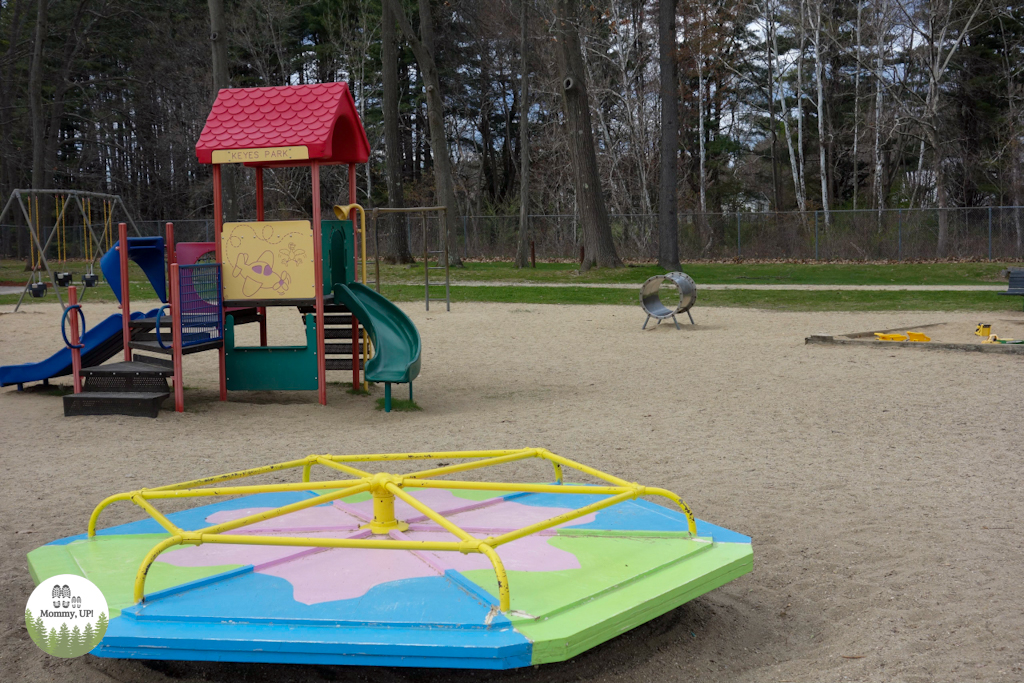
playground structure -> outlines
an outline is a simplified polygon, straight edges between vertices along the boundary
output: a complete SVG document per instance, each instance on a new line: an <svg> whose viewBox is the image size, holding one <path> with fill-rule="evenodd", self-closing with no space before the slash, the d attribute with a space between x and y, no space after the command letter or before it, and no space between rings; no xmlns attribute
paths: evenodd
<svg viewBox="0 0 1024 683"><path fill-rule="evenodd" d="M28 553L30 570L36 584L62 572L83 575L101 588L112 611L107 633L93 655L126 658L507 669L568 659L752 570L750 538L696 519L687 505L673 492L626 481L538 447L512 450L354 455L317 455L197 480L116 494L100 502L91 515L86 534L54 541ZM447 475L518 463L536 458L554 468L553 484L451 481ZM105 507L130 500L150 516L145 520L99 530L98 521ZM156 508L162 500L211 497L215 503L167 515ZM301 482L264 484L231 483L287 469L302 470ZM406 474L366 471L362 467L415 465L431 459L445 462ZM587 485L565 483L567 472L597 480ZM671 502L676 511L640 499L653 496ZM314 468L343 478L314 481Z"/></svg>
<svg viewBox="0 0 1024 683"><path fill-rule="evenodd" d="M346 83L221 90L195 148L200 163L212 164L214 196L214 241L209 243L175 243L172 224L167 222L165 237L128 237L126 222L119 223L117 241L99 260L104 274L123 310L78 338L73 327L65 349L43 362L0 368L0 386L46 380L59 375L74 374L76 393L64 397L65 414L123 414L155 416L172 383L176 410L184 411L182 356L214 349L218 353L220 400L233 390L317 390L319 403L326 404L327 371L351 371L353 388L370 381L385 383L385 411L391 408L391 383L412 384L420 369L420 335L402 310L366 286L366 220L361 207L354 203L356 164L368 161L369 145ZM312 197L311 220L265 221L263 174L265 168L310 167ZM239 163L255 171L256 219L224 223L221 172L224 163ZM267 344L266 313L267 306L297 306L307 330L307 343L300 347L272 347ZM338 220L321 219L320 167L331 164L348 164L348 205L334 207ZM132 314L128 276L129 260L140 266L163 306L144 315ZM260 324L260 346L235 346L235 327L250 323ZM99 365L121 350L124 362ZM158 356L135 357L134 351L145 351Z"/></svg>
<svg viewBox="0 0 1024 683"><path fill-rule="evenodd" d="M646 329L647 324L652 317L658 319L658 326L665 319L671 318L677 330L681 328L675 316L685 312L689 317L691 324L695 324L690 310L696 302L697 296L696 284L687 274L679 272L671 272L664 275L653 276L649 278L642 284L640 292L640 302L642 307L647 315L642 329ZM667 281L676 287L679 302L673 307L665 306L660 296L662 285Z"/></svg>
<svg viewBox="0 0 1024 683"><path fill-rule="evenodd" d="M19 309L26 293L36 298L44 297L48 288L41 275L44 268L62 307L65 303L59 289L71 285L72 274L68 272L54 272L46 255L56 239L56 261L63 264L68 259L67 210L70 204L77 207L82 220L82 243L81 256L88 262L87 271L82 277L84 287L94 287L99 283L94 271L94 265L99 256L112 247L114 238L114 211L119 206L138 235L139 232L119 195L73 190L54 189L48 190L14 189L0 214L0 223L13 207L19 207L28 228L30 249L29 264L30 275L15 307L15 312ZM46 201L53 198L55 222L43 240L44 232L42 217ZM93 218L92 199L99 199L101 216L100 235L96 234ZM41 196L44 204L40 204Z"/></svg>

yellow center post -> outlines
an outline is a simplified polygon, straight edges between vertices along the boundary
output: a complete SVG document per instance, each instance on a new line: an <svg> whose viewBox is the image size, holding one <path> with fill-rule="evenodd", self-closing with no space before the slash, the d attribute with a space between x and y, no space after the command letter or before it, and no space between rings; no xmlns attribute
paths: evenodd
<svg viewBox="0 0 1024 683"><path fill-rule="evenodd" d="M689 535L696 537L695 519L689 507L671 491L629 482L542 449L524 448L511 450L348 455L311 455L301 459L149 489L141 489L108 497L95 508L89 520L88 537L95 538L98 515L112 503L125 500L135 503L171 535L148 552L136 574L134 597L137 603L145 599L145 580L152 564L162 552L177 545L197 545L208 543L333 548L359 548L476 553L486 556L494 568L498 589L499 609L505 613L511 609L508 579L496 547L640 496L660 496L677 504L687 519ZM405 488L429 488L493 492L497 495L510 492L604 495L605 499L496 537L478 539L410 494ZM371 530L373 538L339 538L239 535L224 533L249 525L368 491L373 499L373 520L361 528ZM150 502L158 499L236 495L289 491L318 491L318 496L194 531L182 530ZM556 473L556 484L532 484L439 480L434 477L520 461L534 457L550 462ZM415 541L393 533L407 530L410 524L395 517L396 497L454 536L456 541ZM440 460L462 460L458 464L444 465L403 475L367 472L346 463ZM289 484L223 486L224 482L300 467L303 481ZM602 480L604 485L570 485L562 484L563 466ZM342 480L310 481L311 468L317 465L355 477Z"/></svg>
<svg viewBox="0 0 1024 683"><path fill-rule="evenodd" d="M373 500L373 508L374 516L373 521L360 528L369 528L373 534L386 535L393 531L406 531L409 527L408 523L396 519L395 510L395 495L389 490L388 485L393 484L400 485L401 479L387 474L378 474L373 477L370 490Z"/></svg>

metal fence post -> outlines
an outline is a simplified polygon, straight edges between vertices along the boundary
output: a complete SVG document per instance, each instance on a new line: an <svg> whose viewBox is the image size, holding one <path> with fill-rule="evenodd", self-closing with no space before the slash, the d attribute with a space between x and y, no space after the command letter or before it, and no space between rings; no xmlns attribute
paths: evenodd
<svg viewBox="0 0 1024 683"><path fill-rule="evenodd" d="M902 261L902 209L898 209L898 261Z"/></svg>
<svg viewBox="0 0 1024 683"><path fill-rule="evenodd" d="M737 211L737 258L741 257L741 213Z"/></svg>
<svg viewBox="0 0 1024 683"><path fill-rule="evenodd" d="M465 258L468 259L469 257L469 248L468 229L467 225L468 221L468 218L465 214L463 217L464 240L465 246Z"/></svg>
<svg viewBox="0 0 1024 683"><path fill-rule="evenodd" d="M815 231L815 260L819 260L818 224L818 211L815 211L814 221Z"/></svg>
<svg viewBox="0 0 1024 683"><path fill-rule="evenodd" d="M988 208L988 260L991 261L992 259L992 208L990 205Z"/></svg>

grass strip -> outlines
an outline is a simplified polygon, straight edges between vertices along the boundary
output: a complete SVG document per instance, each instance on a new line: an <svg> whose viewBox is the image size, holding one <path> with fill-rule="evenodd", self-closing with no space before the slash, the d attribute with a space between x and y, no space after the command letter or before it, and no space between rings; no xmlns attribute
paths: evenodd
<svg viewBox="0 0 1024 683"><path fill-rule="evenodd" d="M698 306L744 307L771 310L806 311L877 311L900 310L949 311L1020 311L1022 302L1015 297L1002 297L993 292L869 291L803 291L701 290L698 285ZM452 302L477 302L580 305L627 305L640 307L638 291L587 287L548 288L515 285L506 287L479 287L451 286ZM394 301L414 302L423 300L423 285L389 285L382 287L383 295Z"/></svg>
<svg viewBox="0 0 1024 683"><path fill-rule="evenodd" d="M1002 284L1007 281L999 275L1005 268L1024 267L1022 263L971 262L904 263L684 263L681 268L699 284L814 284L837 285L969 285ZM532 282L597 284L606 283L641 283L648 278L666 272L654 264L633 265L615 269L593 269L586 273L579 273L577 265L572 263L538 263L536 268L517 269L511 262L466 262L463 267L449 269L452 283L479 281L501 281L528 284ZM416 284L423 282L423 264L419 263L410 266L381 265L381 281L389 283ZM373 278L373 267L371 263L368 274Z"/></svg>

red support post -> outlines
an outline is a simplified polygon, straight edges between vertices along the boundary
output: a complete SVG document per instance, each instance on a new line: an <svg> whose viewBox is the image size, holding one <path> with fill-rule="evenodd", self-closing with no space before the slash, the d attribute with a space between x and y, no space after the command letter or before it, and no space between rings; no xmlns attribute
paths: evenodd
<svg viewBox="0 0 1024 683"><path fill-rule="evenodd" d="M264 221L265 217L264 196L264 186L263 167L256 167L255 170L256 194L256 201L257 221Z"/></svg>
<svg viewBox="0 0 1024 683"><path fill-rule="evenodd" d="M216 262L223 265L223 258L221 242L221 234L223 226L223 209L222 186L221 168L220 164L213 164L213 173L214 215L214 234ZM226 364L225 351L223 343L218 352L220 396L221 401L227 401L226 372Z"/></svg>
<svg viewBox="0 0 1024 683"><path fill-rule="evenodd" d="M320 182L320 162L314 161L311 165L314 251L315 317L316 330L318 389L319 401L321 405L326 405L327 401L326 392L326 369L324 319L323 259L322 246L321 211Z"/></svg>
<svg viewBox="0 0 1024 683"><path fill-rule="evenodd" d="M176 257L174 245L174 231L172 222L165 223L165 238L166 256L168 279L170 279L170 266L176 263ZM168 291L169 300L168 303L173 303L172 294L173 286Z"/></svg>
<svg viewBox="0 0 1024 683"><path fill-rule="evenodd" d="M257 221L265 221L264 190L263 167L255 167L256 193L256 199ZM260 346L267 347L267 307L257 307L257 312L259 320L260 334Z"/></svg>
<svg viewBox="0 0 1024 683"><path fill-rule="evenodd" d="M119 236L119 242L118 246L120 262L121 307L122 313L122 339L125 362L132 362L132 352L130 346L130 304L128 262L128 240L127 225L124 221L118 224Z"/></svg>
<svg viewBox="0 0 1024 683"><path fill-rule="evenodd" d="M360 375L361 343L359 331L359 322L354 312L351 312L352 340L352 387L355 391L360 385ZM353 277L355 281L359 281L359 243L358 224L354 215L351 211L348 216L352 220L354 237L353 244L353 260L354 268ZM348 164L348 186L349 204L356 204L356 169L355 164Z"/></svg>
<svg viewBox="0 0 1024 683"><path fill-rule="evenodd" d="M170 266L171 292L172 348L172 355L174 378L173 377L175 408L176 412L184 412L184 389L182 359L181 310L179 305L180 297L179 265L175 262Z"/></svg>
<svg viewBox="0 0 1024 683"><path fill-rule="evenodd" d="M79 330L78 328L79 314L76 310L71 316L71 327L72 359L74 394L82 393L81 369L82 367L81 360L81 350L78 346L80 342ZM78 305L77 289L76 285L68 287L69 308Z"/></svg>

